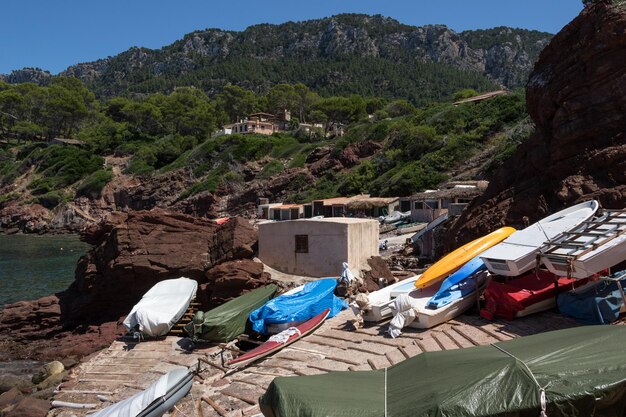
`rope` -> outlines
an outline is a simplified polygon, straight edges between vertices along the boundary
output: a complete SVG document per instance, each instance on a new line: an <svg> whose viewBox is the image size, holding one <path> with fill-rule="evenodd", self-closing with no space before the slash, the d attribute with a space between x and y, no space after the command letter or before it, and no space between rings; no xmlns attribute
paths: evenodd
<svg viewBox="0 0 626 417"><path fill-rule="evenodd" d="M522 364L528 373L539 390L539 396L541 409L540 413L540 417L547 417L546 411L547 405L545 390L549 385L549 383L542 387L537 380L533 373L530 369L525 362L498 346L492 343L491 345L505 354L514 359L518 362Z"/></svg>
<svg viewBox="0 0 626 417"><path fill-rule="evenodd" d="M387 369L389 368L385 367L384 371L384 416L387 417Z"/></svg>
<svg viewBox="0 0 626 417"><path fill-rule="evenodd" d="M275 335L271 336L268 340L269 341L284 344L289 340L291 336L296 335L301 336L301 332L298 328L294 327L291 327Z"/></svg>

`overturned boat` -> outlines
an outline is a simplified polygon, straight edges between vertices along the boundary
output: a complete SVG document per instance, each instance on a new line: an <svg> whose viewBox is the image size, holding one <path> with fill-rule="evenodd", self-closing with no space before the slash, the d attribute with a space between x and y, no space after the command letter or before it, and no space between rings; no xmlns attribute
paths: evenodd
<svg viewBox="0 0 626 417"><path fill-rule="evenodd" d="M587 416L620 416L624 414L626 401L626 358L623 354L623 347L626 343L626 326L585 326L550 332L472 348L423 353L388 368L371 371L333 372L321 375L275 378L259 401L264 417L318 417L339 416L370 417L448 416L463 417L484 417L489 416L512 417L546 415L552 417Z"/></svg>
<svg viewBox="0 0 626 417"><path fill-rule="evenodd" d="M182 277L177 279L172 279L161 281L154 285L133 308L123 323L128 330L132 332L138 332L145 336L154 337L166 335L175 324L179 321L186 311L190 303L195 296L197 288L197 281L187 278Z"/></svg>
<svg viewBox="0 0 626 417"><path fill-rule="evenodd" d="M537 266L538 258L538 251L540 247L562 233L570 230L591 218L600 206L596 200L590 200L570 207L553 214L521 230L514 233L502 242L485 251L481 256L491 273L506 276L519 276Z"/></svg>
<svg viewBox="0 0 626 417"><path fill-rule="evenodd" d="M174 407L190 390L193 383L193 376L187 368L177 368L160 377L160 378L146 389L124 400L103 409L91 415L93 417L159 417Z"/></svg>

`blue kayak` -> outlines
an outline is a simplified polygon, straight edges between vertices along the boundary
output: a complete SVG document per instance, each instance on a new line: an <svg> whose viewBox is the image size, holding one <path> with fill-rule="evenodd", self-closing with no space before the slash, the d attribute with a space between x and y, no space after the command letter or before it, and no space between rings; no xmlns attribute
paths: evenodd
<svg viewBox="0 0 626 417"><path fill-rule="evenodd" d="M252 324L252 329L258 333L269 334L268 325L274 325L288 323L298 323L306 321L319 314L326 309L331 309L328 318L333 317L348 306L346 302L333 294L337 283L336 278L325 278L305 284L301 290L290 294L284 294L270 300L259 308L250 313L249 320Z"/></svg>
<svg viewBox="0 0 626 417"><path fill-rule="evenodd" d="M443 281L438 291L428 302L426 306L429 309L438 309L447 305L470 294L476 290L476 284L475 280L467 279L477 273L486 269L486 266L480 256L476 256L465 264L453 274Z"/></svg>

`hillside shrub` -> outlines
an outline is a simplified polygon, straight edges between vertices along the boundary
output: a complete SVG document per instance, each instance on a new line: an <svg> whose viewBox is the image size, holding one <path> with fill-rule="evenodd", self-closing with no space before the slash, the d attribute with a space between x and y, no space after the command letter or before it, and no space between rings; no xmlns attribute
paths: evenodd
<svg viewBox="0 0 626 417"><path fill-rule="evenodd" d="M98 170L90 175L84 180L80 183L77 189L76 196L84 196L88 198L95 199L99 198L101 196L101 192L105 185L112 180L113 176L112 172L109 170Z"/></svg>

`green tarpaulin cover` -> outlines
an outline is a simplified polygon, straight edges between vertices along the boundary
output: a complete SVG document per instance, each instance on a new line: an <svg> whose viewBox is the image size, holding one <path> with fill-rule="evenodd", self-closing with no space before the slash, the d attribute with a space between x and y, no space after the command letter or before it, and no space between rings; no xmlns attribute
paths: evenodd
<svg viewBox="0 0 626 417"><path fill-rule="evenodd" d="M421 354L384 370L328 373L323 375L275 378L259 401L264 417L375 417L462 416L539 417L541 409L541 387L545 388L546 412L548 417L565 416L626 416L626 326L587 326L550 332L479 347Z"/></svg>
<svg viewBox="0 0 626 417"><path fill-rule="evenodd" d="M270 285L251 291L221 305L203 314L196 313L193 321L189 323L184 327L186 332L193 337L194 340L200 340L216 342L227 342L236 338L245 332L249 314L253 311L261 306L274 296L278 288L275 284ZM200 321L201 324L196 323Z"/></svg>

